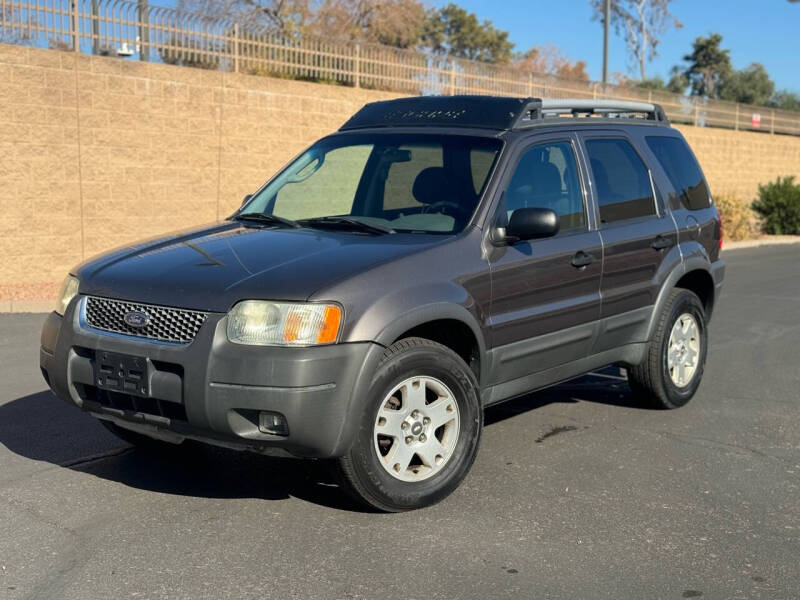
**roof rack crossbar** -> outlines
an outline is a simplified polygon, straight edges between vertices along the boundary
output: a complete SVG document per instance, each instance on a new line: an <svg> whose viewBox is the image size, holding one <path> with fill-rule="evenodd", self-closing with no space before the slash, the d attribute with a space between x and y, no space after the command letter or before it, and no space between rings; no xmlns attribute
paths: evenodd
<svg viewBox="0 0 800 600"><path fill-rule="evenodd" d="M606 115L613 114L642 113L646 115L646 120L668 123L668 120L661 106L653 103L616 100L572 99L565 99L563 100L544 100L541 104L541 118L570 114L577 116L581 114L599 114Z"/></svg>

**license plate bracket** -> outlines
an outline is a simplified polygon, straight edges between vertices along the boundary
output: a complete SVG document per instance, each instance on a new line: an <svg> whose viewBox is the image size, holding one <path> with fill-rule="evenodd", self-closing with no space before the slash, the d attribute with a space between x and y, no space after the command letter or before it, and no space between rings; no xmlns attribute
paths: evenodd
<svg viewBox="0 0 800 600"><path fill-rule="evenodd" d="M111 352L98 350L95 355L93 366L95 384L101 389L145 397L149 397L149 362L146 358Z"/></svg>

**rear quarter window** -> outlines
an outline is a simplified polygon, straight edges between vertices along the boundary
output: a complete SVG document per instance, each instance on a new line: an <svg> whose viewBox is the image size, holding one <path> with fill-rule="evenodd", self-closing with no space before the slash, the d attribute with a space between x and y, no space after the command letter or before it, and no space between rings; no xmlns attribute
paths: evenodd
<svg viewBox="0 0 800 600"><path fill-rule="evenodd" d="M710 194L699 166L685 141L677 137L659 136L646 136L646 143L656 157L679 196L681 203L690 210L701 210L710 206Z"/></svg>

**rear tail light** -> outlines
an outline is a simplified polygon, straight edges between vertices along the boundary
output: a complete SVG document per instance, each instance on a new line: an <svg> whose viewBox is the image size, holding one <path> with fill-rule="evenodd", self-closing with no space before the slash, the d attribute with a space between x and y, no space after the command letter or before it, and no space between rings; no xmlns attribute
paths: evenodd
<svg viewBox="0 0 800 600"><path fill-rule="evenodd" d="M716 214L717 227L718 245L719 250L721 250L723 246L723 226L719 210L715 208Z"/></svg>

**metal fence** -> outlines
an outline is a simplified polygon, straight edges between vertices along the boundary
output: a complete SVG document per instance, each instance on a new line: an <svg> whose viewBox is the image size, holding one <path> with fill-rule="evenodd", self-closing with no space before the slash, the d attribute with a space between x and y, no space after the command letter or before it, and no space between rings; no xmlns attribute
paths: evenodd
<svg viewBox="0 0 800 600"><path fill-rule="evenodd" d="M144 0L0 0L0 42L14 43L202 68L314 81L413 94L489 94L557 98L607 98L651 101L661 104L671 121L693 125L796 135L800 135L800 113L620 86L563 79L531 72L512 66L502 66L377 45L281 35L273 32L246 27L229 20L150 5Z"/></svg>

